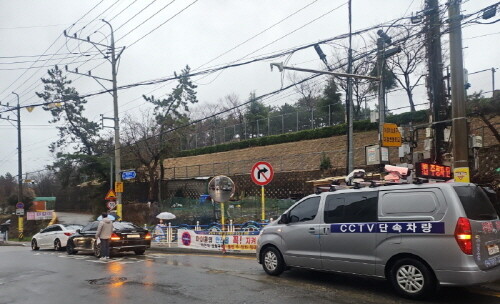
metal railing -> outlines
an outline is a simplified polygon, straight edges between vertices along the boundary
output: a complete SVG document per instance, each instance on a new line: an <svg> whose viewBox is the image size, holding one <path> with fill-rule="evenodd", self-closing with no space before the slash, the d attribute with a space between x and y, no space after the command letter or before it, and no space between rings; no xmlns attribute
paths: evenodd
<svg viewBox="0 0 500 304"><path fill-rule="evenodd" d="M304 110L281 114L270 115L265 118L249 121L244 121L241 123L228 125L215 119L210 122L206 122L200 123L194 126L195 131L186 135L180 139L180 150L188 150L203 147L267 136L276 135L318 128L335 125L344 122L344 117L342 113L336 113L332 112L332 105L322 107L316 107L309 110Z"/></svg>

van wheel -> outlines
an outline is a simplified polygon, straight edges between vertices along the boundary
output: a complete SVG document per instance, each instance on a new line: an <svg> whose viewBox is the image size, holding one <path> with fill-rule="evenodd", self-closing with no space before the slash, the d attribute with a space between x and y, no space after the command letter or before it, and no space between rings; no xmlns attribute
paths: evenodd
<svg viewBox="0 0 500 304"><path fill-rule="evenodd" d="M414 299L423 299L428 297L436 291L437 287L437 282L433 273L425 264L418 260L410 258L405 258L395 262L395 263L390 270L389 279L394 289L401 295L407 298Z"/></svg>
<svg viewBox="0 0 500 304"><path fill-rule="evenodd" d="M274 247L268 247L263 250L262 255L262 262L263 268L267 274L275 276L279 275L285 270L285 265L282 257L280 252Z"/></svg>

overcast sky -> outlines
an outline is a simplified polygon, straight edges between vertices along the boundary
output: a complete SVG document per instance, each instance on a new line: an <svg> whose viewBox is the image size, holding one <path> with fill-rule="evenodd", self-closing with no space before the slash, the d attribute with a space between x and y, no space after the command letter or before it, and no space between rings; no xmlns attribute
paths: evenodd
<svg viewBox="0 0 500 304"><path fill-rule="evenodd" d="M69 64L70 70L79 67L80 72L91 70L93 75L110 78L110 64L98 56L79 56L83 53L96 53L91 45L66 39L62 34L65 29L85 39L89 35L93 41L103 40L110 30L100 19L112 20L117 46L126 46L119 66L118 86L169 76L188 64L194 69L201 69L216 65L222 65L245 57L249 58L318 41L346 33L348 29L347 0L198 0L157 0L111 0L97 1L54 0L34 1L20 0L12 1L0 0L0 102L15 105L14 91L20 95L21 106L41 102L34 93L42 91L40 77L45 76L49 66ZM270 71L268 60L207 76L195 78L200 106L213 104L226 95L235 94L245 101L251 91L259 95L281 88L281 74ZM58 137L54 125L48 124L50 114L37 107L32 113L22 110L23 172L39 170L52 163L53 158L47 146ZM489 25L478 25L463 28L465 67L471 72L500 66L500 23ZM376 25L420 11L424 0L353 0L353 31ZM131 89L119 91L120 118L127 114L135 115L149 107L141 98L141 94L160 96L169 92L175 82ZM6 120L0 120L0 175L9 172L17 175L17 131ZM108 93L88 99L85 116L98 121L100 114L112 116L112 97ZM315 51L311 48L297 53L290 57L276 58L275 62L287 60L289 65L324 69ZM73 86L82 94L103 90L93 79L69 74L74 81ZM491 71L469 76L473 91L491 91ZM493 0L468 0L462 6L465 15L497 2ZM405 93L400 91L391 94L388 99L389 109L408 105ZM283 99L287 92L264 101L269 105L276 106L286 102L296 102L297 94ZM427 102L423 86L416 89L415 103ZM337 46L324 44L323 49L329 59ZM355 38L355 51L363 51L365 47L363 40ZM35 57L41 54L57 55ZM445 34L443 43L448 40ZM247 42L233 49L250 38Z"/></svg>

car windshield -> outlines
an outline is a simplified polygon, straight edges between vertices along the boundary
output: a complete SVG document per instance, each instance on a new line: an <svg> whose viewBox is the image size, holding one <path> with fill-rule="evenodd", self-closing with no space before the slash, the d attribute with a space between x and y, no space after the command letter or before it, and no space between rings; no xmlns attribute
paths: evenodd
<svg viewBox="0 0 500 304"><path fill-rule="evenodd" d="M462 204L466 214L469 219L476 220L494 220L498 218L498 215L491 202L488 197L480 187L476 186L453 186Z"/></svg>
<svg viewBox="0 0 500 304"><path fill-rule="evenodd" d="M82 225L70 224L65 224L67 225L62 225L68 230L73 230L82 229L83 226Z"/></svg>
<svg viewBox="0 0 500 304"><path fill-rule="evenodd" d="M117 230L143 230L142 228L135 225L129 222L114 222L113 225L114 229Z"/></svg>

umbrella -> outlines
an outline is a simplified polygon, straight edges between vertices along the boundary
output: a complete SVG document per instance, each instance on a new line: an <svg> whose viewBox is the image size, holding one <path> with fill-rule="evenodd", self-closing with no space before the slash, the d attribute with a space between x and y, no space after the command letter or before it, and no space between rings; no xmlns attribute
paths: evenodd
<svg viewBox="0 0 500 304"><path fill-rule="evenodd" d="M169 212L163 212L159 214L155 217L159 219L168 220L175 219L176 217L175 215Z"/></svg>
<svg viewBox="0 0 500 304"><path fill-rule="evenodd" d="M114 216L110 214L106 217L113 221L116 219L115 216ZM98 217L97 220L99 221L103 219L102 216L102 215Z"/></svg>

